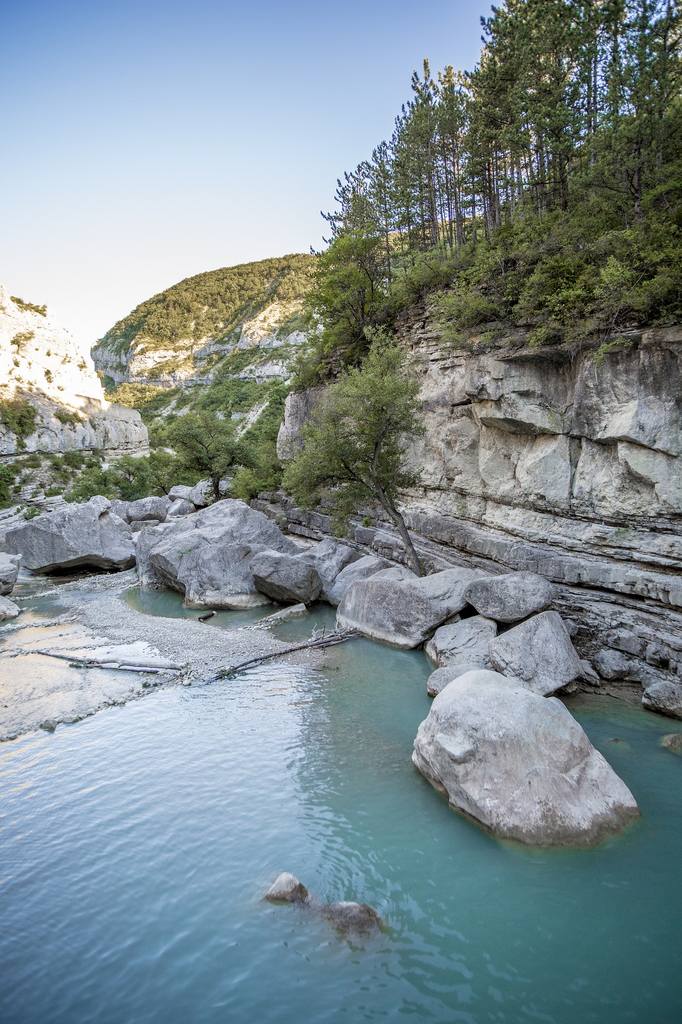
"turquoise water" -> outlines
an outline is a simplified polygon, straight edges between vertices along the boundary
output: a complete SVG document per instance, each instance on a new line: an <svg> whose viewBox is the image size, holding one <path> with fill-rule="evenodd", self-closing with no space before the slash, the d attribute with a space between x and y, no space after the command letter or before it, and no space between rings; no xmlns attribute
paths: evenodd
<svg viewBox="0 0 682 1024"><path fill-rule="evenodd" d="M680 1019L682 1001L679 962L682 831L679 797L682 760L657 745L676 723L607 701L574 703L575 714L639 799L643 819L621 837L593 851L536 851L497 842L454 813L409 764L414 733L430 706L423 687L429 670L422 655L401 653L363 640L329 649L323 671L269 664L219 685L162 691L50 734L36 734L0 747L0 1020L5 1024L116 1024L222 1022L233 1024L300 1024L345 1021L529 1022L666 1024ZM261 894L280 870L294 871L320 899L355 898L375 905L390 927L378 937L348 942L308 910L264 903ZM277 627L287 639L310 631L310 619Z"/></svg>
<svg viewBox="0 0 682 1024"><path fill-rule="evenodd" d="M163 617L196 619L206 614L208 610L184 607L182 594L169 590L142 590L134 586L124 593L123 599L133 610ZM240 610L218 611L206 622L210 625L230 629L246 625L272 613L278 609L276 605L265 605L254 608Z"/></svg>

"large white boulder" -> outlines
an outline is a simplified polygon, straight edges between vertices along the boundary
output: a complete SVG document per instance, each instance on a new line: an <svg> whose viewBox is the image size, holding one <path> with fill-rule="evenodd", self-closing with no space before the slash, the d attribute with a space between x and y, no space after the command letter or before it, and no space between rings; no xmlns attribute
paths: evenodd
<svg viewBox="0 0 682 1024"><path fill-rule="evenodd" d="M358 580L367 578L385 569L391 568L391 563L385 559L376 556L366 555L348 564L340 571L331 585L326 588L325 599L331 604L335 606L339 605L347 590Z"/></svg>
<svg viewBox="0 0 682 1024"><path fill-rule="evenodd" d="M453 569L420 578L400 566L374 574L370 578L356 581L346 592L337 610L337 624L342 628L356 629L363 634L401 648L414 648L421 645L441 623L465 606L464 592L477 570Z"/></svg>
<svg viewBox="0 0 682 1024"><path fill-rule="evenodd" d="M426 685L428 696L435 697L448 685L453 681L468 672L473 671L477 671L485 667L479 663L463 662L458 662L437 668L429 675Z"/></svg>
<svg viewBox="0 0 682 1024"><path fill-rule="evenodd" d="M461 663L477 664L484 668L489 666L489 648L497 633L497 624L492 620L478 615L452 622L440 627L425 646L425 654L437 666Z"/></svg>
<svg viewBox="0 0 682 1024"><path fill-rule="evenodd" d="M11 593L17 580L21 559L21 555L0 552L0 595L7 595Z"/></svg>
<svg viewBox="0 0 682 1024"><path fill-rule="evenodd" d="M467 600L480 614L500 622L516 622L549 608L554 600L555 588L547 579L532 572L515 572L497 576L489 576L475 581L468 586L466 593Z"/></svg>
<svg viewBox="0 0 682 1024"><path fill-rule="evenodd" d="M251 568L251 561L257 553L267 549L293 554L298 550L271 520L240 501L227 499L216 503L195 514L142 533L138 549L141 561L140 576L153 584L168 586L184 594L188 606L234 609L252 607L268 603L268 598L257 589Z"/></svg>
<svg viewBox="0 0 682 1024"><path fill-rule="evenodd" d="M506 675L515 677L536 693L546 696L557 691L582 675L583 667L560 615L554 611L546 611L532 617L496 637L490 644L490 660L493 667Z"/></svg>
<svg viewBox="0 0 682 1024"><path fill-rule="evenodd" d="M85 503L69 505L57 511L41 515L10 531L5 536L5 544L9 551L22 556L22 565L32 571L47 573L74 568L124 569L134 565L134 546L130 526L111 511L111 501L98 495Z"/></svg>
<svg viewBox="0 0 682 1024"><path fill-rule="evenodd" d="M333 538L326 538L304 553L302 557L313 565L317 571L322 584L321 599L328 600L329 593L341 571L347 566L359 560L361 555L358 550Z"/></svg>
<svg viewBox="0 0 682 1024"><path fill-rule="evenodd" d="M559 699L541 697L517 682L491 671L473 671L451 682L435 699L428 716L418 729L412 762L434 787L447 795L451 807L472 818L499 837L536 845L591 844L624 827L638 815L637 804L630 791L592 744L582 729Z"/></svg>
<svg viewBox="0 0 682 1024"><path fill-rule="evenodd" d="M271 550L265 550L255 554L251 562L251 569L256 587L262 593L276 601L309 604L313 603L320 595L322 584L316 568L300 556Z"/></svg>

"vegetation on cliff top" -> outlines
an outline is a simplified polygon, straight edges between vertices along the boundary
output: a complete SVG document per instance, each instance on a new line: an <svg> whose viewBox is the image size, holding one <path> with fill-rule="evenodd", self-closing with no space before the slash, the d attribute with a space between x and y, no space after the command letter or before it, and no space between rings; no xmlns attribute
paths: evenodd
<svg viewBox="0 0 682 1024"><path fill-rule="evenodd" d="M412 97L398 115L391 138L337 184L335 212L325 215L331 230L330 247L321 255L309 304L324 327L297 368L300 386L335 375L344 364L359 362L368 349L372 328L393 325L404 309L421 302L446 338L460 343L472 329L508 330L511 324L525 329L533 345L598 337L605 340L627 327L675 321L682 313L680 238L682 169L679 154L682 109L679 98L679 13L668 0L619 0L596 5L590 0L507 0L483 20L484 46L475 70L461 74L448 67L434 78L428 64L412 77Z"/></svg>
<svg viewBox="0 0 682 1024"><path fill-rule="evenodd" d="M307 292L315 258L302 254L294 254L202 273L184 280L140 304L127 316L114 325L98 343L97 348L126 352L134 342L143 340L146 348L174 348L180 343L205 339L225 339L247 319L253 316L274 300L287 304L300 299Z"/></svg>

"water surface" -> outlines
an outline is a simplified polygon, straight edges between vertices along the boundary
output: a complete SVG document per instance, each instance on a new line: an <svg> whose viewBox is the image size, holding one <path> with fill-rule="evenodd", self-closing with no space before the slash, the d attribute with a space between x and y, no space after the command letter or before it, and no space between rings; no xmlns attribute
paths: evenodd
<svg viewBox="0 0 682 1024"><path fill-rule="evenodd" d="M679 959L682 826L679 810L681 759L659 747L659 738L676 723L610 701L574 702L573 711L641 803L642 821L596 851L536 851L496 841L454 813L410 765L410 753L417 726L430 707L423 687L429 669L423 657L358 640L329 650L323 672L271 663L221 684L163 691L47 735L36 734L0 747L0 1020L5 1024L114 1024L226 1022L232 1024L301 1024L332 1021L519 1022L666 1024L681 1019ZM261 895L280 870L294 871L320 899L365 899L377 908L391 927L377 938L349 944L309 911L263 903ZM276 627L283 640L308 634L308 618Z"/></svg>

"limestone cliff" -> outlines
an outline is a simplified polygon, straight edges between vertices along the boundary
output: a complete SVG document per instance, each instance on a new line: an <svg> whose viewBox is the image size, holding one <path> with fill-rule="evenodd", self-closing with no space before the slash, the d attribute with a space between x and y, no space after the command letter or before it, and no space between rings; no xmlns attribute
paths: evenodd
<svg viewBox="0 0 682 1024"><path fill-rule="evenodd" d="M593 660L605 680L646 682L656 677L682 678L682 330L669 328L630 334L619 345L596 354L595 346L576 351L499 345L492 351L446 349L435 331L423 320L403 325L402 336L420 380L426 434L412 445L409 457L421 476L421 486L405 496L406 520L418 536L422 552L436 564L451 562L481 566L492 570L523 569L535 571L560 584L560 609L576 623L578 648ZM290 394L279 441L280 456L289 457L316 396ZM384 523L379 530L355 525L355 539L380 551L399 550ZM288 515L302 530L327 530L328 518L289 508Z"/></svg>
<svg viewBox="0 0 682 1024"><path fill-rule="evenodd" d="M27 403L36 411L32 431L27 434L13 431L11 415L0 416L0 457L33 452L58 452L70 450L100 450L109 455L146 450L148 443L147 432L138 411L108 404L88 350L79 345L70 333L51 319L45 307L26 302L0 286L0 413L3 405Z"/></svg>

